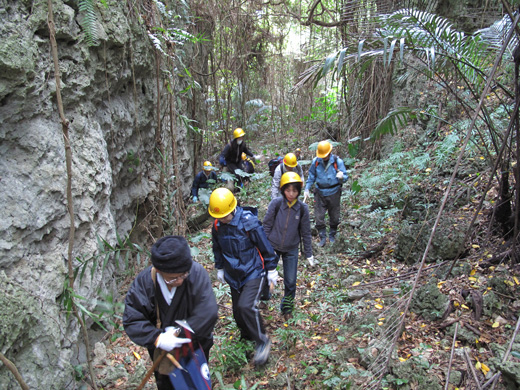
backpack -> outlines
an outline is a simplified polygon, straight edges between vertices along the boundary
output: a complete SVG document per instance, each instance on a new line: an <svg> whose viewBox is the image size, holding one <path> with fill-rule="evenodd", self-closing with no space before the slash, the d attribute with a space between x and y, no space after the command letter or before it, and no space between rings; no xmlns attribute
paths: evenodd
<svg viewBox="0 0 520 390"><path fill-rule="evenodd" d="M278 165L283 161L283 157L279 156L275 158L270 160L268 163L269 171L271 176L274 176L274 173Z"/></svg>

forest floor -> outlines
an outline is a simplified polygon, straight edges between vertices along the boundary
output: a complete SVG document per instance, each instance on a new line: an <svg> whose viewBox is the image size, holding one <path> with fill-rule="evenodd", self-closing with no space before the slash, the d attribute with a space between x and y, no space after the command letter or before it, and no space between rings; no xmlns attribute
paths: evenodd
<svg viewBox="0 0 520 390"><path fill-rule="evenodd" d="M477 234L467 243L450 276L445 277L454 260L429 262L421 271L421 277L417 278L419 261L405 262L395 257L403 211L380 218L385 207L373 207L374 199L347 193L342 204L343 219L336 242L319 249L315 235L313 247L317 264L312 268L302 256L298 268L298 282L294 318L286 322L278 309L284 288L281 280L266 307L261 309L267 331L272 341L271 355L266 366L255 368L252 363L253 345L239 340L239 333L232 317L229 288L216 280L211 251L211 221L207 221L200 230L189 235L190 244L197 249L196 260L205 266L211 277L219 306L219 318L215 330L215 342L209 362L214 389L404 389L445 388L447 372L451 372L448 389L482 389L494 374L501 372L496 389L514 388L520 379L516 377L520 360L519 340L515 343L507 359L511 365L508 376L500 363L517 326L520 301L518 294L520 269L509 261L492 264L493 254L504 252L503 241L492 234L486 234L491 204L479 214L475 223ZM106 355L99 365L125 368L119 376L109 380L106 373L101 373L99 378L104 388L134 388L151 364L147 351L131 342L123 332L114 330L106 345ZM238 196L243 205L256 205L262 218L268 203L268 176L257 182L253 182ZM473 199L466 205L447 208L450 217L465 225L472 219L477 199ZM371 167L354 166L351 171L351 180L361 179L360 172ZM425 305L407 305L412 290ZM131 282L130 277L121 287L122 294ZM190 214L204 206L190 205ZM437 192L439 202L444 185L439 185ZM146 387L152 390L154 381L150 380Z"/></svg>

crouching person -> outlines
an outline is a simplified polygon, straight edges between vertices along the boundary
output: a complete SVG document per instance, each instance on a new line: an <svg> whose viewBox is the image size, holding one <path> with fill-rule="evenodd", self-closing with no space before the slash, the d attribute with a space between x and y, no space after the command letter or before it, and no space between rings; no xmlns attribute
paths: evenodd
<svg viewBox="0 0 520 390"><path fill-rule="evenodd" d="M258 305L264 284L276 285L278 274L276 270L278 258L267 238L263 229L258 219L252 212L237 206L237 201L232 192L225 188L219 188L212 192L209 203L209 214L216 219L212 231L213 251L218 280L229 283L231 291L233 315L243 339L255 341L255 349L254 364L258 366L266 363L270 354L271 342L266 333Z"/></svg>
<svg viewBox="0 0 520 390"><path fill-rule="evenodd" d="M208 361L210 348L213 344L213 329L217 320L218 308L208 273L201 265L193 261L187 241L182 236L167 236L158 240L151 248L151 260L153 265L142 271L133 282L126 296L123 320L124 329L132 341L147 348L153 360L156 348L169 352L192 340L184 337L184 330L178 328L176 320L185 320L193 331L192 338L194 345L201 346ZM174 389L168 376L154 372L158 390L170 390Z"/></svg>

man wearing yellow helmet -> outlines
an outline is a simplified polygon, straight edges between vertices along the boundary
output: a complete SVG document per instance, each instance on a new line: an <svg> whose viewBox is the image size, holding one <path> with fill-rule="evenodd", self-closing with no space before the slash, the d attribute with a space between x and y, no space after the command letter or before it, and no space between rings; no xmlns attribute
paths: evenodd
<svg viewBox="0 0 520 390"><path fill-rule="evenodd" d="M340 219L340 205L342 184L348 179L348 175L343 160L332 154L332 144L327 141L322 141L318 143L316 156L311 163L307 183L305 187L304 198L304 203L309 197L309 191L315 183L315 222L320 238L319 246L322 247L326 244L327 238L327 232L325 222L325 213L328 212L329 216L330 229L329 234L329 242L334 243Z"/></svg>
<svg viewBox="0 0 520 390"><path fill-rule="evenodd" d="M296 292L296 288L299 248L300 240L304 243L305 255L310 264L314 266L314 259L312 249L312 240L308 205L298 200L302 190L302 180L296 172L285 172L281 178L280 185L282 196L276 198L271 201L263 221L263 227L271 244L283 261L284 279L284 295L280 308L286 320L292 318L292 314Z"/></svg>
<svg viewBox="0 0 520 390"><path fill-rule="evenodd" d="M282 196L280 189L280 181L283 174L287 172L293 172L297 173L300 177L302 181L302 187L304 184L304 176L302 167L298 163L296 155L292 153L287 153L284 158L282 162L276 168L273 175L271 190L271 198L274 199L278 197Z"/></svg>
<svg viewBox="0 0 520 390"><path fill-rule="evenodd" d="M199 190L201 188L208 188L210 184L213 184L217 182L217 176L214 170L212 164L208 161L203 162L203 170L198 173L195 177L193 182L191 191L192 199L194 203L198 202Z"/></svg>
<svg viewBox="0 0 520 390"><path fill-rule="evenodd" d="M218 280L229 284L231 292L233 313L234 318L243 338L254 341L256 345L255 349L254 364L258 366L265 364L269 356L271 343L265 331L264 325L257 306L265 283L269 285L276 285L278 277L276 269L278 257L268 240L261 224L256 216L250 211L237 206L237 200L231 191L226 188L218 188L212 192L209 202L209 214L216 219L212 231L212 237L213 251Z"/></svg>
<svg viewBox="0 0 520 390"><path fill-rule="evenodd" d="M236 170L240 169L244 171L244 166L242 158L242 153L244 153L248 156L254 158L254 154L249 150L244 141L245 131L240 128L236 128L233 133L233 140L227 144L222 151L219 157L219 162L222 167L224 171L228 171L236 176ZM236 181L239 183L241 183L239 176Z"/></svg>

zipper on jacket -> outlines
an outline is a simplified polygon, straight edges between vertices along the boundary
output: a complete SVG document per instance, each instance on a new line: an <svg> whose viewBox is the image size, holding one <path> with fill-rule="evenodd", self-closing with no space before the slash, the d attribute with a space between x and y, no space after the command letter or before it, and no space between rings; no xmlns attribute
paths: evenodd
<svg viewBox="0 0 520 390"><path fill-rule="evenodd" d="M292 207L289 207L288 214L287 213L286 223L282 239L282 248L283 246L285 241L285 237L286 235L289 222L290 213L292 209Z"/></svg>

